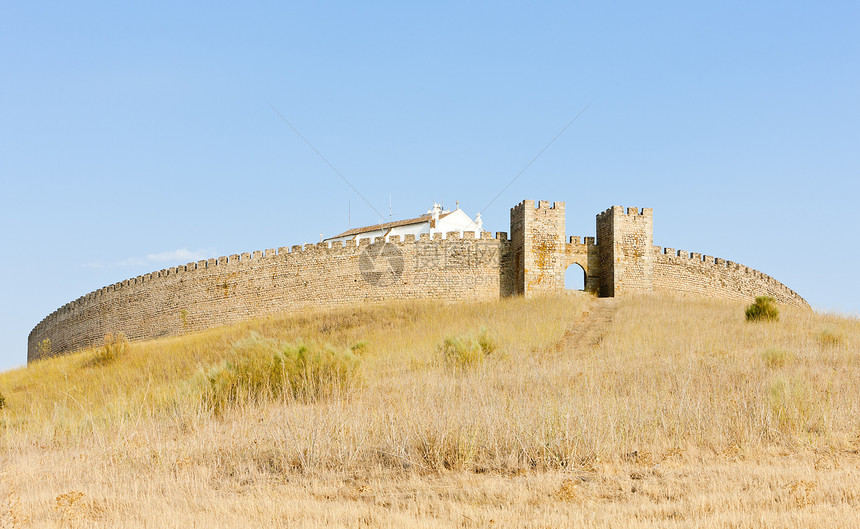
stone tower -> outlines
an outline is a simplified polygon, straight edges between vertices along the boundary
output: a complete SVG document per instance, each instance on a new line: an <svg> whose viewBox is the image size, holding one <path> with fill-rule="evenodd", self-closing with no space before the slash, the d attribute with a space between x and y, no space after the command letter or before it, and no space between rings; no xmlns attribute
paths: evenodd
<svg viewBox="0 0 860 529"><path fill-rule="evenodd" d="M629 292L646 292L653 291L654 254L653 249L653 214L651 208L628 208L626 212L619 206L614 206L596 216L597 244L600 267L600 285L599 294L603 297L610 297Z"/></svg>
<svg viewBox="0 0 860 529"><path fill-rule="evenodd" d="M514 268L514 284L513 293L527 295L564 290L565 256L565 203L557 201L550 205L549 201L539 201L536 209L534 200L525 200L511 209L510 218L512 264Z"/></svg>

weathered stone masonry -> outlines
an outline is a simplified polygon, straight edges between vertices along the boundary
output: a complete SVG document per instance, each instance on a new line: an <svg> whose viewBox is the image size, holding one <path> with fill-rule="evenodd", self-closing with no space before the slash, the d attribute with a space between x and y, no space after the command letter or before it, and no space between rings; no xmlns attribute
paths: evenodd
<svg viewBox="0 0 860 529"><path fill-rule="evenodd" d="M200 261L147 274L105 287L67 304L45 318L29 333L28 362L42 357L40 345L49 339L51 356L98 344L107 332L123 332L130 340L143 340L195 331L271 314L376 302L392 299L433 299L445 301L484 301L512 295L530 295L563 290L565 269L576 262L585 272L585 290L608 297L633 292L684 292L717 298L746 301L757 295L771 295L781 304L809 306L799 295L769 276L729 261L653 245L652 210L614 207L597 215L597 237L565 237L565 203L526 200L511 209L511 239L502 231L493 236L486 232L477 240L473 233L397 238L372 243L390 245L398 267L390 281L369 281L361 269L362 254L366 264L371 241L365 238L357 244L319 244L278 248Z"/></svg>

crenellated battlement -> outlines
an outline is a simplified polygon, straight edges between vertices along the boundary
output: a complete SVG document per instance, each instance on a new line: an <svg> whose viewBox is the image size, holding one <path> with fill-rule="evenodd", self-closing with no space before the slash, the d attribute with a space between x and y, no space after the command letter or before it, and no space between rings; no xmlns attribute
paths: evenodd
<svg viewBox="0 0 860 529"><path fill-rule="evenodd" d="M556 211L565 209L565 202L538 201L536 205L535 200L524 200L511 208L511 212L524 213L528 210L532 210L536 211L543 210L554 210Z"/></svg>
<svg viewBox="0 0 860 529"><path fill-rule="evenodd" d="M575 245L596 246L596 241L595 237L591 236L586 236L582 237L578 236L570 236L567 244Z"/></svg>
<svg viewBox="0 0 860 529"><path fill-rule="evenodd" d="M482 232L477 239L474 232L451 231L431 237L427 234L389 237L387 241L382 238L347 241L313 243L231 254L198 261L154 271L104 286L63 305L42 319L30 333L29 359L35 358L37 344L51 333L50 328L72 320L87 319L89 327L97 327L80 342L72 340L68 347L63 347L64 340L56 337L52 338L55 353L65 352L97 343L104 334L121 330L128 324L121 320L134 321L133 317L118 317L115 325L98 326L88 315L106 304L113 306L117 300L137 297L142 292L148 292L153 300L161 296L160 291L170 285L220 282L222 287L209 287L210 291L233 292L223 288L225 281L229 284L231 275L242 274L250 277L260 275L255 270L272 269L277 280L277 270L286 267L314 273L320 263L335 263L347 258L354 265L357 257L371 245L384 243L398 248L405 255L416 256L420 245L422 252L444 257L450 244L468 244L481 246L473 250L476 256L486 254L493 257L472 258L475 262L495 268L495 297L499 296L500 283L498 268L498 260L509 244L506 232ZM123 330L131 338L150 338L155 336L130 330ZM421 297L418 292L412 292L406 297ZM471 293L483 299L486 293ZM117 306L116 313L121 314L123 309ZM471 283L478 283L483 280L474 279ZM152 305L159 305L160 301L153 301ZM336 288L330 284L327 289ZM491 281L488 288L493 289ZM449 279L447 285L453 284Z"/></svg>
<svg viewBox="0 0 860 529"><path fill-rule="evenodd" d="M542 201L538 201L537 210L562 210L565 206L565 202L558 202Z"/></svg>
<svg viewBox="0 0 860 529"><path fill-rule="evenodd" d="M611 216L649 217L653 217L653 209L649 208L627 207L625 212L625 208L620 206L613 206L597 214L597 218L605 218Z"/></svg>
<svg viewBox="0 0 860 529"><path fill-rule="evenodd" d="M600 296L611 297L628 292L653 292L653 258L650 250L653 245L653 213L651 208L630 207L625 210L622 206L613 206L596 215L597 241L600 276Z"/></svg>
<svg viewBox="0 0 860 529"><path fill-rule="evenodd" d="M655 278L656 290L689 292L712 296L717 295L730 299L747 300L758 295L770 295L780 303L808 307L808 303L798 294L774 278L762 272L730 260L714 257L704 254L666 247L654 246L655 264Z"/></svg>

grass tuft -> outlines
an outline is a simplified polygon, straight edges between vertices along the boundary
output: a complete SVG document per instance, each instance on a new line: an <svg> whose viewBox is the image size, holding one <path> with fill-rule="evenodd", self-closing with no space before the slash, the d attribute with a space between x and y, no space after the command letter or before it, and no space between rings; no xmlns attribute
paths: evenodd
<svg viewBox="0 0 860 529"><path fill-rule="evenodd" d="M779 311L773 298L769 296L759 296L755 298L755 302L747 307L745 313L747 321L777 321L779 318Z"/></svg>
<svg viewBox="0 0 860 529"><path fill-rule="evenodd" d="M229 405L264 401L283 396L287 396L302 401L311 401L341 393L357 382L360 359L351 349L339 349L327 344L305 343L301 340L294 342L283 342L252 333L248 337L234 342L232 346L233 358L223 361L203 373L200 395L205 406L219 413Z"/></svg>
<svg viewBox="0 0 860 529"><path fill-rule="evenodd" d="M95 350L93 354L85 363L85 367L94 367L107 365L115 362L129 352L130 345L123 333L110 333L105 335L103 345Z"/></svg>
<svg viewBox="0 0 860 529"><path fill-rule="evenodd" d="M768 385L768 397L773 418L784 433L795 434L799 432L813 430L812 421L816 410L815 399L816 395L808 380L801 376L795 375L790 377L778 376L772 379Z"/></svg>
<svg viewBox="0 0 860 529"><path fill-rule="evenodd" d="M490 338L486 329L482 329L477 336L471 336L467 335L459 336L448 336L439 347L440 352L442 353L446 361L457 368L470 369L482 366L486 358L496 350L496 343Z"/></svg>
<svg viewBox="0 0 860 529"><path fill-rule="evenodd" d="M839 345L842 341L842 337L838 334L830 329L825 328L816 334L816 340L820 346L825 347L835 347Z"/></svg>
<svg viewBox="0 0 860 529"><path fill-rule="evenodd" d="M782 349L776 348L769 348L761 354L767 368L775 369L783 367L791 357L791 355Z"/></svg>
<svg viewBox="0 0 860 529"><path fill-rule="evenodd" d="M360 340L350 346L349 349L355 354L360 355L364 354L367 350L368 345L368 341Z"/></svg>

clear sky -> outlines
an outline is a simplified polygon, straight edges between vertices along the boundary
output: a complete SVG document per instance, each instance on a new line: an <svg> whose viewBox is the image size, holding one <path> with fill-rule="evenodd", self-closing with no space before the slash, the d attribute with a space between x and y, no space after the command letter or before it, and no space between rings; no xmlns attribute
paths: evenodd
<svg viewBox="0 0 860 529"><path fill-rule="evenodd" d="M116 281L201 258L311 242L353 226L374 223L391 202L395 219L422 214L436 201L482 215L488 231L509 231L509 208L523 199L566 201L568 235L594 235L594 215L612 205L654 207L655 243L735 260L773 275L821 310L860 313L860 30L860 3L852 2L276 2L251 5L216 2L7 2L0 3L0 192L2 302L0 306L0 370L26 363L26 335L42 318L66 302ZM487 204L586 106L587 110L493 204ZM271 108L275 107L374 207L369 207Z"/></svg>

